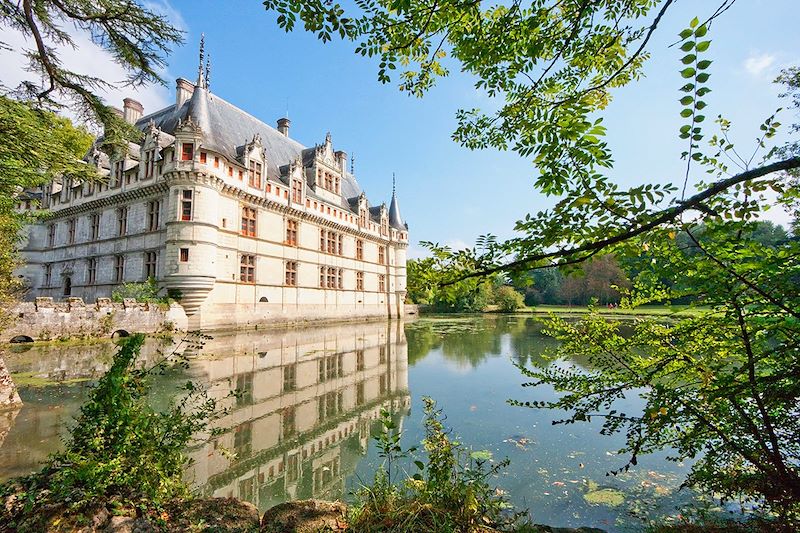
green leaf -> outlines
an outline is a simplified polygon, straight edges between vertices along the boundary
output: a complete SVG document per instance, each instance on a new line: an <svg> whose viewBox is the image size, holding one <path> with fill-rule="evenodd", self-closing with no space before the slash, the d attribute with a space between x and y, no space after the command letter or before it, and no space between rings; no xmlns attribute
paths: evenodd
<svg viewBox="0 0 800 533"><path fill-rule="evenodd" d="M680 99L679 101L682 105L686 106L690 104L695 100L692 96L687 95Z"/></svg>
<svg viewBox="0 0 800 533"><path fill-rule="evenodd" d="M690 109L684 109L680 112L680 116L684 118L686 118L690 117L693 113L694 112Z"/></svg>
<svg viewBox="0 0 800 533"><path fill-rule="evenodd" d="M703 70L707 68L711 65L712 61L710 60L702 60L697 63L697 68L701 70Z"/></svg>
<svg viewBox="0 0 800 533"><path fill-rule="evenodd" d="M683 78L690 78L694 76L696 72L694 68L690 67L687 68L682 70L680 73Z"/></svg>
<svg viewBox="0 0 800 533"><path fill-rule="evenodd" d="M709 79L710 75L709 73L704 73L697 74L697 78L698 83L704 83Z"/></svg>
<svg viewBox="0 0 800 533"><path fill-rule="evenodd" d="M695 45L695 41L687 41L681 46L681 50L685 52L687 52L693 49Z"/></svg>
<svg viewBox="0 0 800 533"><path fill-rule="evenodd" d="M694 33L695 37L700 38L701 38L707 34L708 29L706 25L705 24L700 26L694 31Z"/></svg>
<svg viewBox="0 0 800 533"><path fill-rule="evenodd" d="M683 64L689 64L693 63L696 59L696 55L692 54L686 54L681 60Z"/></svg>
<svg viewBox="0 0 800 533"><path fill-rule="evenodd" d="M699 18L695 17L690 21L690 28L694 28L698 26L699 22Z"/></svg>
<svg viewBox="0 0 800 533"><path fill-rule="evenodd" d="M705 51L709 48L711 41L704 41L697 43L697 44L696 48L698 52L703 52Z"/></svg>
<svg viewBox="0 0 800 533"><path fill-rule="evenodd" d="M683 30L679 33L679 37L683 40L693 35L693 30L688 28Z"/></svg>

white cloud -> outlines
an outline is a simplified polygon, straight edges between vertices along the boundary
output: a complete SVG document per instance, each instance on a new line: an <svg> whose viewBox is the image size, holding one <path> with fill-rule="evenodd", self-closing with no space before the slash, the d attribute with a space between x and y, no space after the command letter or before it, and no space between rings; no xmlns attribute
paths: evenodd
<svg viewBox="0 0 800 533"><path fill-rule="evenodd" d="M469 247L466 242L460 239L452 239L445 242L445 245L448 246L455 251L458 250L464 249Z"/></svg>
<svg viewBox="0 0 800 533"><path fill-rule="evenodd" d="M770 72L776 61L776 57L774 55L767 53L755 54L757 53L752 53L749 57L745 59L743 65L746 72L755 78L761 78Z"/></svg>
<svg viewBox="0 0 800 533"><path fill-rule="evenodd" d="M108 88L97 91L107 104L121 108L123 98L130 97L139 100L143 105L145 114L161 109L171 102L171 87L166 87L156 84L150 84L133 88L125 84L127 72L115 62L111 54L92 42L89 35L69 24L64 24L63 28L72 38L75 43L75 47L64 46L56 49L64 67L73 71L98 78L112 85ZM22 81L34 79L35 75L27 71L28 61L25 54L34 48L34 43L19 32L5 27L1 39L11 50L0 49L0 84L6 88L11 89L17 88ZM167 1L148 3L147 7L158 13L166 15L177 28L185 29L185 22ZM160 74L169 84L174 78L166 70ZM76 118L66 109L61 113L72 118Z"/></svg>
<svg viewBox="0 0 800 533"><path fill-rule="evenodd" d="M411 244L407 250L407 259L421 259L430 256L430 252L426 249L420 246Z"/></svg>

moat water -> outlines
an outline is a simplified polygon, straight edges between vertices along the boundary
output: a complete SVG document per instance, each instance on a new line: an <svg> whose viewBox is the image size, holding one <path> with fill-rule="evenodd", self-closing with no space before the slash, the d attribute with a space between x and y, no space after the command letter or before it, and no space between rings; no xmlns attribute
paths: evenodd
<svg viewBox="0 0 800 533"><path fill-rule="evenodd" d="M403 447L416 446L423 437L421 397L430 396L438 402L455 437L474 450L489 450L496 461L507 457L512 463L495 481L518 509L528 509L536 522L559 526L593 526L612 531L637 531L648 517L674 514L697 495L677 488L689 467L666 460L665 454L645 456L634 469L617 476L605 475L626 463L616 452L623 444L623 436L600 436L598 424L551 425L562 413L509 406L507 399L540 400L554 397L551 388L522 388L525 379L516 365L547 365L546 351L555 347L533 318L522 316L471 316L467 317L425 317L412 322L382 322L217 334L201 349L164 339L149 339L142 357L153 360L175 349L187 351L191 361L188 370L175 371L157 381L154 401L166 402L188 378L204 385L231 411L219 423L227 432L190 450L193 463L186 474L204 496L234 496L254 502L262 511L285 500L303 498L346 499L365 481L370 481L380 460L371 437L378 428L375 421L383 407L395 412L403 430ZM0 457L0 480L37 470L48 455L63 446L61 441L94 379L106 369L115 345L103 342L89 345L25 346L6 352L7 364L19 382L24 407L0 417ZM633 410L642 402L636 397L628 399L626 409ZM238 397L228 396L233 389L243 391ZM586 494L603 495L599 502Z"/></svg>

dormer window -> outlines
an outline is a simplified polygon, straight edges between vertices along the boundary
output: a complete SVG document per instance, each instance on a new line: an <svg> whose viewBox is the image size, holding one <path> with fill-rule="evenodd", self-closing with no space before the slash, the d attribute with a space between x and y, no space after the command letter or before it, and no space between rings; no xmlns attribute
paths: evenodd
<svg viewBox="0 0 800 533"><path fill-rule="evenodd" d="M154 176L155 158L155 149L152 149L145 152L144 157L144 178L148 179Z"/></svg>
<svg viewBox="0 0 800 533"><path fill-rule="evenodd" d="M250 160L250 169L248 185L252 187L259 188L261 187L262 169L263 168L261 163L256 161Z"/></svg>
<svg viewBox="0 0 800 533"><path fill-rule="evenodd" d="M123 176L124 172L124 164L125 164L124 160L114 162L114 182L112 187L119 187L122 183Z"/></svg>
<svg viewBox="0 0 800 533"><path fill-rule="evenodd" d="M184 161L190 161L194 159L194 143L182 143L181 160Z"/></svg>
<svg viewBox="0 0 800 533"><path fill-rule="evenodd" d="M302 203L302 181L298 179L292 179L292 201L295 203Z"/></svg>

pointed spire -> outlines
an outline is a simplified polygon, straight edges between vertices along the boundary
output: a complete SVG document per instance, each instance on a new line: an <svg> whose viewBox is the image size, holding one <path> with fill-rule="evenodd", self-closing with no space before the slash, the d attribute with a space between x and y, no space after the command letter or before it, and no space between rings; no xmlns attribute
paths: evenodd
<svg viewBox="0 0 800 533"><path fill-rule="evenodd" d="M351 156L350 174L353 175L355 175L355 157L354 152Z"/></svg>
<svg viewBox="0 0 800 533"><path fill-rule="evenodd" d="M196 85L201 88L206 88L206 83L204 73L203 66L205 56L204 43L204 33L201 34L199 53L198 78Z"/></svg>
<svg viewBox="0 0 800 533"><path fill-rule="evenodd" d="M406 226L400 213L399 204L396 195L396 177L393 171L392 180L392 195L389 210L389 222L392 227L399 230L405 230Z"/></svg>

